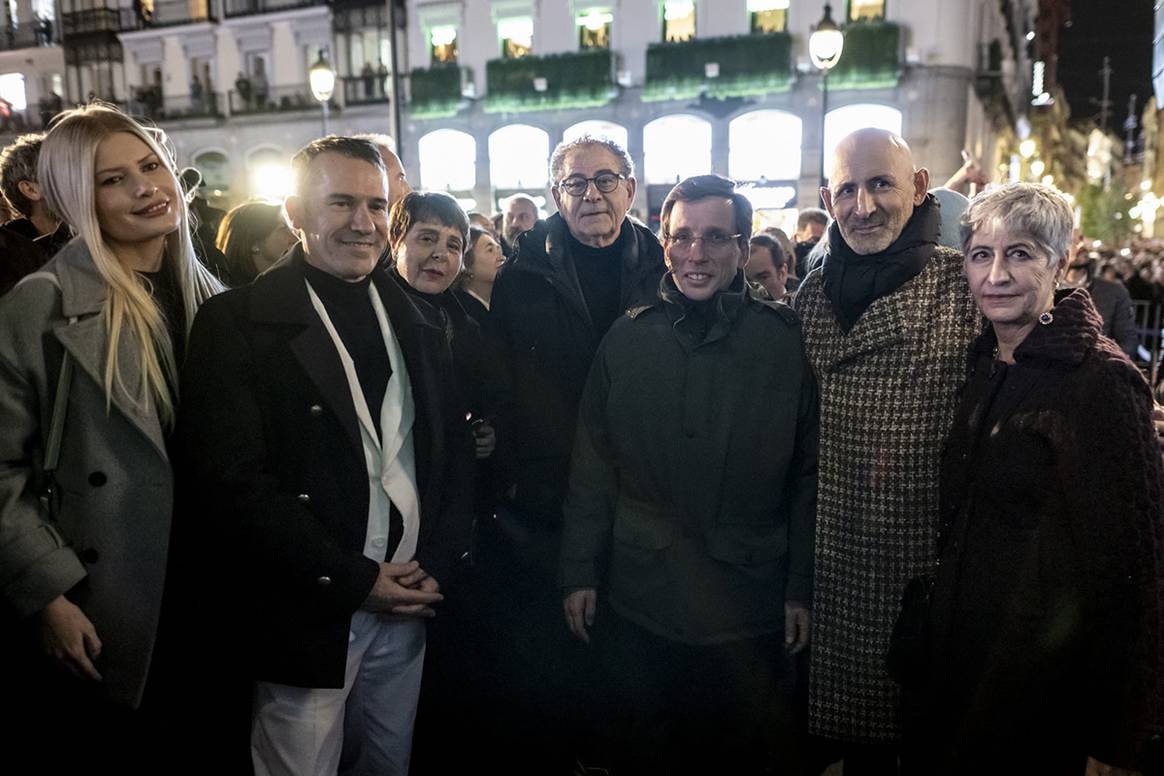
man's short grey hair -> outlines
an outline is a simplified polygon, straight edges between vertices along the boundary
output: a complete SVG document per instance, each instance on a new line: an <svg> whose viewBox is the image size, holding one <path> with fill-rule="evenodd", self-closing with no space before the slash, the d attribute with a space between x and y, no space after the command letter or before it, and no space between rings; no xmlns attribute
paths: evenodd
<svg viewBox="0 0 1164 776"><path fill-rule="evenodd" d="M518 203L525 204L537 215L539 209L535 200L528 195L521 193L517 193L501 200L500 203L503 209L507 211L511 205Z"/></svg>
<svg viewBox="0 0 1164 776"><path fill-rule="evenodd" d="M356 139L366 140L381 148L387 149L394 154L397 152L395 140L389 135L384 133L370 133L359 133L351 136Z"/></svg>
<svg viewBox="0 0 1164 776"><path fill-rule="evenodd" d="M610 152L618 160L619 166L618 172L628 178L634 176L634 164L629 154L622 146L610 139L592 136L587 134L568 142L560 143L554 150L550 159L550 175L551 185L557 185L563 178L566 156L573 151L586 147L600 147Z"/></svg>
<svg viewBox="0 0 1164 776"><path fill-rule="evenodd" d="M969 250L974 234L980 229L995 223L1010 233L1030 239L1044 253L1049 264L1056 262L1068 254L1073 227L1073 215L1070 205L1060 192L1049 186L1038 183L1009 183L983 192L971 200L960 221L961 244L964 253Z"/></svg>

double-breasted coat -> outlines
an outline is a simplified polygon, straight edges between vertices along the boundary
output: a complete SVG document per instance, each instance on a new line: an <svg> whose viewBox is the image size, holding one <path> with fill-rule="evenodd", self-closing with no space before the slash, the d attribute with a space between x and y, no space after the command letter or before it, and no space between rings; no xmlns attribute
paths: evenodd
<svg viewBox="0 0 1164 776"><path fill-rule="evenodd" d="M226 659L244 661L248 679L305 687L343 687L351 615L363 604L378 575L378 564L363 555L369 511L368 476L356 412L338 352L309 299L304 278L302 247L298 245L282 262L249 285L217 296L202 307L192 328L182 380L183 406L178 426L182 515L219 580L217 587L231 618ZM451 358L444 331L428 322L382 267L371 274L404 357L415 403L414 445L421 518L416 559L439 582L448 582L452 566L467 551L471 522L471 465L466 425L456 419Z"/></svg>
<svg viewBox="0 0 1164 776"><path fill-rule="evenodd" d="M30 616L64 593L88 615L102 642L102 690L109 699L131 706L139 705L153 655L167 565L173 503L173 479L163 431L155 411L134 402L141 381L141 365L132 339L121 336L116 357L126 390L115 389L108 405L103 378L106 366L107 334L102 308L108 291L83 240L74 240L43 268L60 282L33 276L0 300L0 590L5 604L19 616ZM57 522L50 522L38 506L38 479L63 352L68 351L75 367L68 388L67 414L56 476Z"/></svg>

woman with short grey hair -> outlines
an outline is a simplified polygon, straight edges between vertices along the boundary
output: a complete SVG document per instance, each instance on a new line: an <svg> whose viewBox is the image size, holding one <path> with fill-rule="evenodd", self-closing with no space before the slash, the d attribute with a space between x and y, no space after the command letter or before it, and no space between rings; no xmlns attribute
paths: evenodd
<svg viewBox="0 0 1164 776"><path fill-rule="evenodd" d="M965 269L973 295L988 324L971 351L971 374L942 457L942 527L929 611L926 671L907 692L914 699L911 732L922 772L967 774L996 771L1077 774L1120 773L1143 768L1147 743L1160 724L1161 564L1161 509L1164 474L1151 423L1152 397L1145 379L1114 342L1102 335L1100 319L1085 289L1054 290L1066 263L1073 213L1060 193L1045 185L1018 183L990 190L973 199L962 220Z"/></svg>

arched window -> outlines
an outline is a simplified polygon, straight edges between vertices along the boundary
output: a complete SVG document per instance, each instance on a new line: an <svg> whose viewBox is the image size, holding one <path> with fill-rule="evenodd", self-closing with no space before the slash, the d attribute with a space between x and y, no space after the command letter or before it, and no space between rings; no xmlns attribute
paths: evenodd
<svg viewBox="0 0 1164 776"><path fill-rule="evenodd" d="M476 142L471 134L451 129L438 129L419 138L418 149L421 189L437 191L467 191L474 188L476 181Z"/></svg>
<svg viewBox="0 0 1164 776"><path fill-rule="evenodd" d="M729 126L729 177L739 181L756 181L764 178L770 181L799 179L801 170L802 120L795 115L778 110L759 110L744 114L732 120Z"/></svg>
<svg viewBox="0 0 1164 776"><path fill-rule="evenodd" d="M203 185L208 189L222 191L228 190L230 186L230 166L227 156L219 150L205 150L193 155L192 164L201 174Z"/></svg>
<svg viewBox="0 0 1164 776"><path fill-rule="evenodd" d="M269 201L282 201L291 193L292 176L288 157L280 149L266 146L253 149L247 154L247 168L249 172L249 182L251 197Z"/></svg>
<svg viewBox="0 0 1164 776"><path fill-rule="evenodd" d="M902 133L902 112L892 107L878 104L856 104L835 109L828 113L825 120L824 142L826 174L835 148L838 142L853 131L864 128L875 128L882 129L898 134Z"/></svg>
<svg viewBox="0 0 1164 776"><path fill-rule="evenodd" d="M644 126L644 165L643 176L647 184L672 184L688 176L711 173L712 130L710 123L698 117L684 114L660 117Z"/></svg>
<svg viewBox="0 0 1164 776"><path fill-rule="evenodd" d="M548 177L548 162L550 147L549 135L546 131L529 125L514 124L499 128L489 136L488 145L491 184L494 189L540 189L545 187Z"/></svg>
<svg viewBox="0 0 1164 776"><path fill-rule="evenodd" d="M580 122L569 127L563 132L563 142L570 142L584 135L615 142L625 150L627 149L629 136L627 128L616 123L600 120L588 120Z"/></svg>

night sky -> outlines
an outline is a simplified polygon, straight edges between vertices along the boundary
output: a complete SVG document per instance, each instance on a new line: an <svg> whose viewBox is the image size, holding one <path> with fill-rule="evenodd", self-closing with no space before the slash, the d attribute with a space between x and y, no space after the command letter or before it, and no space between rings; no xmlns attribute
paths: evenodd
<svg viewBox="0 0 1164 776"><path fill-rule="evenodd" d="M1102 94L1102 80L1099 73L1105 55L1110 57L1112 112L1108 127L1123 134L1122 126L1127 114L1129 95L1137 94L1136 111L1138 117L1152 92L1151 82L1153 29L1153 3L1149 0L1071 0L1072 25L1060 30L1059 81L1067 96L1073 119L1094 116L1098 122L1099 106L1091 101L1098 101Z"/></svg>

